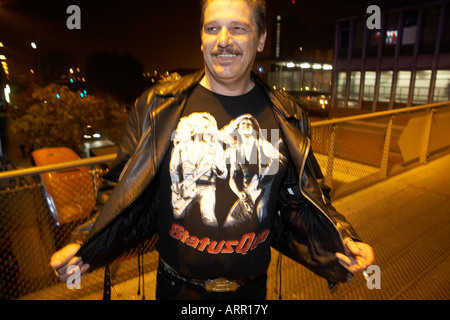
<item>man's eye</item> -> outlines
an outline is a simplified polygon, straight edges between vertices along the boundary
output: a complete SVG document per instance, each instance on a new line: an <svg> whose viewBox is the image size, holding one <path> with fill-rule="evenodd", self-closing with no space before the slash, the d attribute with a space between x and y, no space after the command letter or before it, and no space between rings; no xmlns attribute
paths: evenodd
<svg viewBox="0 0 450 320"><path fill-rule="evenodd" d="M219 28L214 26L210 27L207 27L205 28L207 33L217 33L219 30Z"/></svg>
<svg viewBox="0 0 450 320"><path fill-rule="evenodd" d="M237 27L233 27L231 30L231 33L236 34L241 34L246 33L247 29L246 31L246 28L238 26L235 26Z"/></svg>

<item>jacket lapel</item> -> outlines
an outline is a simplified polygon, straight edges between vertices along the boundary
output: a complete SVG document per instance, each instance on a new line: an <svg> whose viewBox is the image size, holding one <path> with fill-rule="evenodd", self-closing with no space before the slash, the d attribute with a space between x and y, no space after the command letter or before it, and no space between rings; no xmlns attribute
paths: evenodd
<svg viewBox="0 0 450 320"><path fill-rule="evenodd" d="M310 166L308 158L311 146L311 141L304 132L310 128L305 128L301 129L302 122L301 115L295 112L291 101L286 98L286 96L270 90L268 94L273 106L275 117L281 130L282 136L289 152L290 157L298 175L299 185L302 192L323 214L328 215L328 210L323 200L323 195L320 186L318 185L314 176L314 170Z"/></svg>
<svg viewBox="0 0 450 320"><path fill-rule="evenodd" d="M112 221L144 191L154 179L169 148L171 139L172 133L176 128L186 103L186 96L190 93L190 89L196 86L203 76L203 72L199 72L191 76L193 81L180 81L174 76L160 84L155 86L156 98L150 102L148 115L150 125L142 135L136 148L124 167L119 179L119 186L115 188L109 199L95 223L88 238L92 239L108 224ZM125 186L136 186L130 188Z"/></svg>

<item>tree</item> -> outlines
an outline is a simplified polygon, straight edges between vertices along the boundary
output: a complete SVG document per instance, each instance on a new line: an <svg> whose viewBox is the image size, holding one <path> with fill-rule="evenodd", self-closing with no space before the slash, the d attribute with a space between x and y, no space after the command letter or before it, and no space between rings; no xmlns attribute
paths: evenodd
<svg viewBox="0 0 450 320"><path fill-rule="evenodd" d="M45 87L34 87L20 95L11 105L15 106L10 114L12 121L12 128L15 133L25 133L30 140L30 142L35 148L56 147L68 147L81 154L84 135L88 126L100 130L107 127L112 121L111 105L100 99L91 96L85 97L79 92L71 91L67 86L54 84L51 84Z"/></svg>

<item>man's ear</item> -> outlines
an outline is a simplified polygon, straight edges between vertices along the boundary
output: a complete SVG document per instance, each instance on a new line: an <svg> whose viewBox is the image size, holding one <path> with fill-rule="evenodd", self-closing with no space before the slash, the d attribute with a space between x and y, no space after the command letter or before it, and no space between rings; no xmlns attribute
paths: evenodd
<svg viewBox="0 0 450 320"><path fill-rule="evenodd" d="M257 52L262 52L264 49L266 39L267 35L267 31L265 31L260 37L257 50L259 51Z"/></svg>

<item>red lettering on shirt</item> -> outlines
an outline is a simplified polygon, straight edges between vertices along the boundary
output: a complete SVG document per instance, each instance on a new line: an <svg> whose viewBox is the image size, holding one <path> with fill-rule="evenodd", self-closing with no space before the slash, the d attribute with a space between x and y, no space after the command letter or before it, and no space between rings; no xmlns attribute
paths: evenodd
<svg viewBox="0 0 450 320"><path fill-rule="evenodd" d="M189 233L189 231L179 224L173 223L169 232L170 236L188 246L201 252L205 251L211 254L225 254L236 253L244 255L248 253L249 250L254 250L260 244L266 241L270 231L267 229L256 235L254 232L244 234L239 240L235 239L227 240L213 240L208 237L205 237L201 239Z"/></svg>

